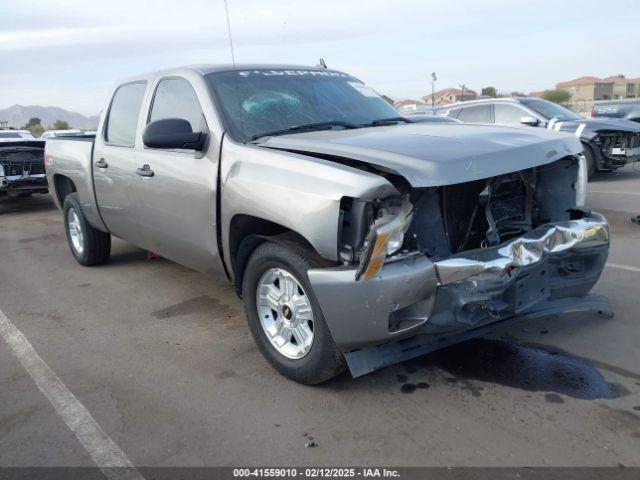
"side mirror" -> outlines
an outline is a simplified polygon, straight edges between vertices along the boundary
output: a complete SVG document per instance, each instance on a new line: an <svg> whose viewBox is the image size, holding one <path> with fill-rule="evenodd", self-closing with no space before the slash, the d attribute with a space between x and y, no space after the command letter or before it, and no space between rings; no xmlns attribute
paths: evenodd
<svg viewBox="0 0 640 480"><path fill-rule="evenodd" d="M142 137L144 145L149 148L162 149L190 149L200 151L205 147L207 134L203 132L193 132L190 123L186 120L178 118L169 118L151 122L145 127Z"/></svg>
<svg viewBox="0 0 640 480"><path fill-rule="evenodd" d="M520 123L524 125L533 126L537 126L540 122L536 117L530 116L524 116L520 118Z"/></svg>

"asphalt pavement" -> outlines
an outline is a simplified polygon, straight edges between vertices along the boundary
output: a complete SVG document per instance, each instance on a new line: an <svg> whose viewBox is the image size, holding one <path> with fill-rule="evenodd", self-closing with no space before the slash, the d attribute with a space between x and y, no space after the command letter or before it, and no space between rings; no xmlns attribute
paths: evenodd
<svg viewBox="0 0 640 480"><path fill-rule="evenodd" d="M629 220L640 213L640 171L628 168L621 172L599 175L590 183L589 206L609 217L613 234L609 262L594 292L608 296L616 315L569 314L516 324L507 330L353 380L347 373L321 386L304 387L279 376L259 354L249 333L240 303L230 286L163 259L147 260L145 251L115 239L110 263L96 268L81 267L70 257L60 215L47 196L0 200L0 310L21 335L11 339L32 346L20 359L0 336L0 466L93 466L96 455L87 439L81 442L71 429L93 426L95 436L101 432L136 466L288 465L615 466L640 466L640 330L637 317L640 304L640 227ZM46 381L37 384L32 376L34 365ZM72 423L84 411L90 420Z"/></svg>

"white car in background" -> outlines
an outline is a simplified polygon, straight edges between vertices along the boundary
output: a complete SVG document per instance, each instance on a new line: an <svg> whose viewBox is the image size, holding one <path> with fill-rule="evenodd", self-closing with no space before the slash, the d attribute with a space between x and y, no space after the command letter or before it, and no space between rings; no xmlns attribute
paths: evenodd
<svg viewBox="0 0 640 480"><path fill-rule="evenodd" d="M12 142L24 140L37 140L34 136L30 131L24 130L17 130L8 129L4 130L0 130L0 142Z"/></svg>
<svg viewBox="0 0 640 480"><path fill-rule="evenodd" d="M58 137L65 136L72 136L83 135L84 131L77 129L67 129L65 130L48 130L43 133L40 138L45 139Z"/></svg>

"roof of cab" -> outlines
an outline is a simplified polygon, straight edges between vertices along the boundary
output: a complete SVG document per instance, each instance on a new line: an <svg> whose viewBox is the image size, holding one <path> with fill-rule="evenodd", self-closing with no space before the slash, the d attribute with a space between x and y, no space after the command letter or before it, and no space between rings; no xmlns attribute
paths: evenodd
<svg viewBox="0 0 640 480"><path fill-rule="evenodd" d="M116 83L117 86L129 83L143 81L148 81L159 76L168 75L175 75L185 71L192 71L201 75L205 75L218 72L233 71L260 70L305 70L334 72L343 73L336 70L315 66L291 65L281 64L197 64L193 65L183 66L153 71L140 74L119 79Z"/></svg>

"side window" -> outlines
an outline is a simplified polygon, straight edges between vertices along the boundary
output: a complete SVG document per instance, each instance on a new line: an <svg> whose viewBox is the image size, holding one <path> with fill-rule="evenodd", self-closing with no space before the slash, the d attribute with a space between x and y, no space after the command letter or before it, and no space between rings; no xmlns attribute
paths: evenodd
<svg viewBox="0 0 640 480"><path fill-rule="evenodd" d="M449 110L447 114L448 117L457 118L459 117L461 110L462 109L451 109L453 110ZM446 110L446 107L445 108Z"/></svg>
<svg viewBox="0 0 640 480"><path fill-rule="evenodd" d="M205 131L206 127L201 107L194 90L187 80L180 78L168 78L160 81L156 89L149 119L149 122L170 118L180 118L186 120L190 123L193 132Z"/></svg>
<svg viewBox="0 0 640 480"><path fill-rule="evenodd" d="M524 110L516 106L508 104L497 103L495 106L495 123L510 124L520 124L521 117L528 116L532 116Z"/></svg>
<svg viewBox="0 0 640 480"><path fill-rule="evenodd" d="M106 128L104 133L105 141L111 144L119 146L132 147L135 145L135 138L137 125L141 106L146 88L146 82L137 82L123 85L117 89L113 97L109 111Z"/></svg>
<svg viewBox="0 0 640 480"><path fill-rule="evenodd" d="M482 105L476 105L463 108L459 116L458 115L458 119L466 123L491 123L491 110L490 105L486 104Z"/></svg>

